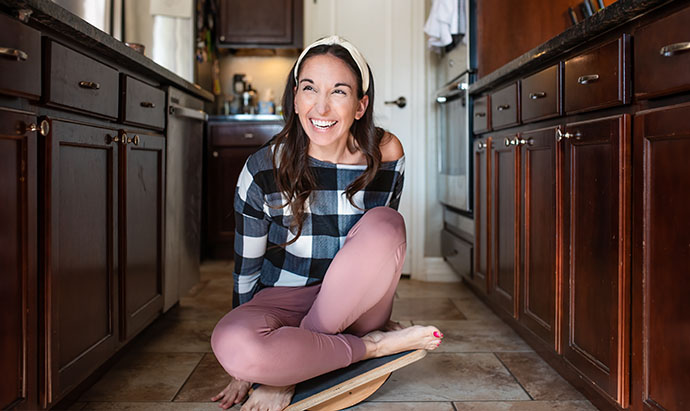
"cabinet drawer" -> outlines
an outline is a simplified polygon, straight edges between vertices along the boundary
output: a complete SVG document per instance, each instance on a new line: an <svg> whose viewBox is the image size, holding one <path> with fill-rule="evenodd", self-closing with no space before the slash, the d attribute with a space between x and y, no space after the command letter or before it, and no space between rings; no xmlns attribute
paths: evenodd
<svg viewBox="0 0 690 411"><path fill-rule="evenodd" d="M626 34L623 37L603 45L593 50L570 59L565 62L564 86L565 104L565 112L569 114L587 111L629 103L629 77L628 73L629 59L629 38Z"/></svg>
<svg viewBox="0 0 690 411"><path fill-rule="evenodd" d="M210 128L211 144L215 146L261 146L282 130L283 126L281 123L271 123L267 124L255 123L222 123L218 124L211 124Z"/></svg>
<svg viewBox="0 0 690 411"><path fill-rule="evenodd" d="M44 97L48 103L71 108L116 119L118 115L118 72L114 69L80 53L72 50L53 41L47 43L48 78Z"/></svg>
<svg viewBox="0 0 690 411"><path fill-rule="evenodd" d="M475 99L473 105L473 132L477 134L482 132L489 131L490 121L490 116L491 112L489 109L489 96L483 96L483 97Z"/></svg>
<svg viewBox="0 0 690 411"><path fill-rule="evenodd" d="M517 82L511 85L493 93L491 96L491 119L492 129L496 129L503 128L519 124L518 109Z"/></svg>
<svg viewBox="0 0 690 411"><path fill-rule="evenodd" d="M690 89L690 39L690 7L641 28L635 33L635 51L634 55L635 73L635 93L638 98L646 98Z"/></svg>
<svg viewBox="0 0 690 411"><path fill-rule="evenodd" d="M448 231L444 229L441 234L442 238L442 254L444 258L454 270L459 275L471 278L472 266L472 254L473 248L472 244L452 234Z"/></svg>
<svg viewBox="0 0 690 411"><path fill-rule="evenodd" d="M4 14L0 14L0 62L0 93L39 98L41 90L41 36L39 32Z"/></svg>
<svg viewBox="0 0 690 411"><path fill-rule="evenodd" d="M520 108L522 122L528 122L557 116L561 114L560 71L560 65L555 65L538 73L521 80L521 104Z"/></svg>
<svg viewBox="0 0 690 411"><path fill-rule="evenodd" d="M165 92L129 76L122 75L122 87L124 94L121 117L123 122L136 124L157 129L163 129L165 125Z"/></svg>

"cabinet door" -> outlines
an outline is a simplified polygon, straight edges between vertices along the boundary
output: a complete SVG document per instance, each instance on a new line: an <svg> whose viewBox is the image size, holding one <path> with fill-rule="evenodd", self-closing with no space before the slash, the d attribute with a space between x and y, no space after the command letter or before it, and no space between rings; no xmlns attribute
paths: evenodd
<svg viewBox="0 0 690 411"><path fill-rule="evenodd" d="M555 349L557 331L556 300L558 279L557 260L557 246L560 241L560 236L557 211L557 176L556 128L550 128L523 133L521 139L522 182L521 240L520 244L521 264L520 322L542 340Z"/></svg>
<svg viewBox="0 0 690 411"><path fill-rule="evenodd" d="M567 190L564 215L567 219L566 256L564 260L564 314L567 321L563 328L563 356L570 363L602 393L626 408L628 393L629 332L629 271L630 248L629 198L630 175L629 141L630 120L628 114L609 118L566 125L567 138L564 148L564 186Z"/></svg>
<svg viewBox="0 0 690 411"><path fill-rule="evenodd" d="M491 212L492 252L490 291L493 300L512 316L517 317L518 259L518 232L517 227L519 212L519 178L520 174L519 151L516 147L518 137L512 134L496 137L492 152L491 169L492 187Z"/></svg>
<svg viewBox="0 0 690 411"><path fill-rule="evenodd" d="M474 266L472 280L477 287L484 293L487 293L490 275L490 214L491 207L490 196L490 186L491 182L490 173L491 167L490 163L491 159L492 141L490 137L479 139L475 142L474 177L475 175L474 203L475 230L474 257Z"/></svg>
<svg viewBox="0 0 690 411"><path fill-rule="evenodd" d="M18 114L0 109L0 191L4 199L0 202L0 298L2 309L0 313L0 377L3 382L0 386L0 410L16 406L35 408L36 378L36 312L38 302L36 298L36 222L37 218L36 207L36 133L29 130L29 124L36 124L36 117Z"/></svg>
<svg viewBox="0 0 690 411"><path fill-rule="evenodd" d="M640 114L635 119L634 164L635 174L633 276L633 391L632 399L635 409L655 409L678 410L690 408L690 352L687 345L690 340L690 275L690 219L687 214L690 196L690 104L685 104Z"/></svg>
<svg viewBox="0 0 690 411"><path fill-rule="evenodd" d="M241 0L220 0L219 40L222 45L245 47L255 45L265 45L302 47L302 0L256 0L249 2Z"/></svg>
<svg viewBox="0 0 690 411"><path fill-rule="evenodd" d="M162 309L163 247L164 217L165 138L161 136L130 133L121 133L120 215L120 275L122 340L129 339L159 315Z"/></svg>
<svg viewBox="0 0 690 411"><path fill-rule="evenodd" d="M117 209L118 143L111 140L118 135L115 130L50 120L50 133L45 143L44 217L42 237L45 267L43 275L45 310L46 390L45 404L53 404L88 376L115 352L117 345L117 330L115 326L117 319L116 283L117 263Z"/></svg>
<svg viewBox="0 0 690 411"><path fill-rule="evenodd" d="M239 175L248 157L258 149L258 147L225 147L211 146L209 151L208 166L208 220L209 252L211 258L234 258L234 237L235 233L234 196Z"/></svg>

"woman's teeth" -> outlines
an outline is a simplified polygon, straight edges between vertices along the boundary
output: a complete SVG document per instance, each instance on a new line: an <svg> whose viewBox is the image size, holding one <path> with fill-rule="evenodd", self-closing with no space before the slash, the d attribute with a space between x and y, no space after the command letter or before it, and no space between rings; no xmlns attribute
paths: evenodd
<svg viewBox="0 0 690 411"><path fill-rule="evenodd" d="M312 124L316 127L322 129L326 129L332 126L338 122L336 121L324 121L311 119Z"/></svg>

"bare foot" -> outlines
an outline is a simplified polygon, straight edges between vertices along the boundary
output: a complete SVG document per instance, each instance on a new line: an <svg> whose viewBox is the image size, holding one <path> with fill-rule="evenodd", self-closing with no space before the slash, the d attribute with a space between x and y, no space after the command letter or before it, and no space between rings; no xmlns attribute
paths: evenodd
<svg viewBox="0 0 690 411"><path fill-rule="evenodd" d="M250 397L242 406L241 411L278 411L282 410L289 405L295 390L295 386L276 387L264 385L261 385L251 393Z"/></svg>
<svg viewBox="0 0 690 411"><path fill-rule="evenodd" d="M380 331L374 331L362 337L366 347L366 353L364 359L380 357L397 353L408 350L417 349L434 350L440 345L443 334L434 326L417 326L406 327L400 330L384 332Z"/></svg>
<svg viewBox="0 0 690 411"><path fill-rule="evenodd" d="M383 331L395 331L404 329L404 328L401 323L396 321L390 320L388 320L387 324L383 327Z"/></svg>
<svg viewBox="0 0 690 411"><path fill-rule="evenodd" d="M227 409L240 402L245 398L252 383L246 381L242 381L231 377L232 379L225 389L224 389L210 400L215 401L221 400L218 407L225 409Z"/></svg>

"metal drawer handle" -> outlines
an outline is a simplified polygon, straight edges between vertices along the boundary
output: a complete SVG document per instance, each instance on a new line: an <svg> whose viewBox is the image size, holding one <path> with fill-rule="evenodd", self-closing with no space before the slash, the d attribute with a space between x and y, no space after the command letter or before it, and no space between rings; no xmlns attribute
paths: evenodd
<svg viewBox="0 0 690 411"><path fill-rule="evenodd" d="M254 135L255 134L247 132L249 133L245 133L244 136L245 139L250 139L254 138Z"/></svg>
<svg viewBox="0 0 690 411"><path fill-rule="evenodd" d="M530 93L529 96L530 99L535 100L540 99L546 97L546 93L544 92L538 92L536 93Z"/></svg>
<svg viewBox="0 0 690 411"><path fill-rule="evenodd" d="M20 126L18 129L19 134L23 134L27 132L37 132L44 137L48 135L50 130L50 126L47 120L42 120L39 124L33 123L28 124L21 122Z"/></svg>
<svg viewBox="0 0 690 411"><path fill-rule="evenodd" d="M477 145L477 150L478 152L482 151L488 147L486 146L488 146L486 142L479 142Z"/></svg>
<svg viewBox="0 0 690 411"><path fill-rule="evenodd" d="M486 115L486 113L484 112L479 112L475 113L475 116L478 117L485 117Z"/></svg>
<svg viewBox="0 0 690 411"><path fill-rule="evenodd" d="M587 84L595 82L599 79L599 75L597 74L594 74L590 75L580 76L577 80L579 84Z"/></svg>
<svg viewBox="0 0 690 411"><path fill-rule="evenodd" d="M119 136L115 136L107 135L106 134L107 144L116 143L118 143L120 140Z"/></svg>
<svg viewBox="0 0 690 411"><path fill-rule="evenodd" d="M514 141L515 141L515 145L519 145L517 146L528 144L526 145L532 146L534 143L534 139L532 138L528 138L526 141L525 139L516 137Z"/></svg>
<svg viewBox="0 0 690 411"><path fill-rule="evenodd" d="M157 106L154 103L150 102L142 102L140 103L141 107L150 108L154 108Z"/></svg>
<svg viewBox="0 0 690 411"><path fill-rule="evenodd" d="M18 61L26 61L29 57L27 53L21 50L12 48L8 48L0 47L0 55L12 58L14 58Z"/></svg>
<svg viewBox="0 0 690 411"><path fill-rule="evenodd" d="M498 111L504 111L509 109L510 107L510 105L506 104L502 105L499 105L497 108Z"/></svg>
<svg viewBox="0 0 690 411"><path fill-rule="evenodd" d="M665 57L669 57L685 52L690 51L690 42L679 42L681 43L676 43L665 46L660 49L660 55Z"/></svg>
<svg viewBox="0 0 690 411"><path fill-rule="evenodd" d="M87 81L80 81L79 83L79 87L87 89L91 89L96 90L100 89L100 84L95 82Z"/></svg>

